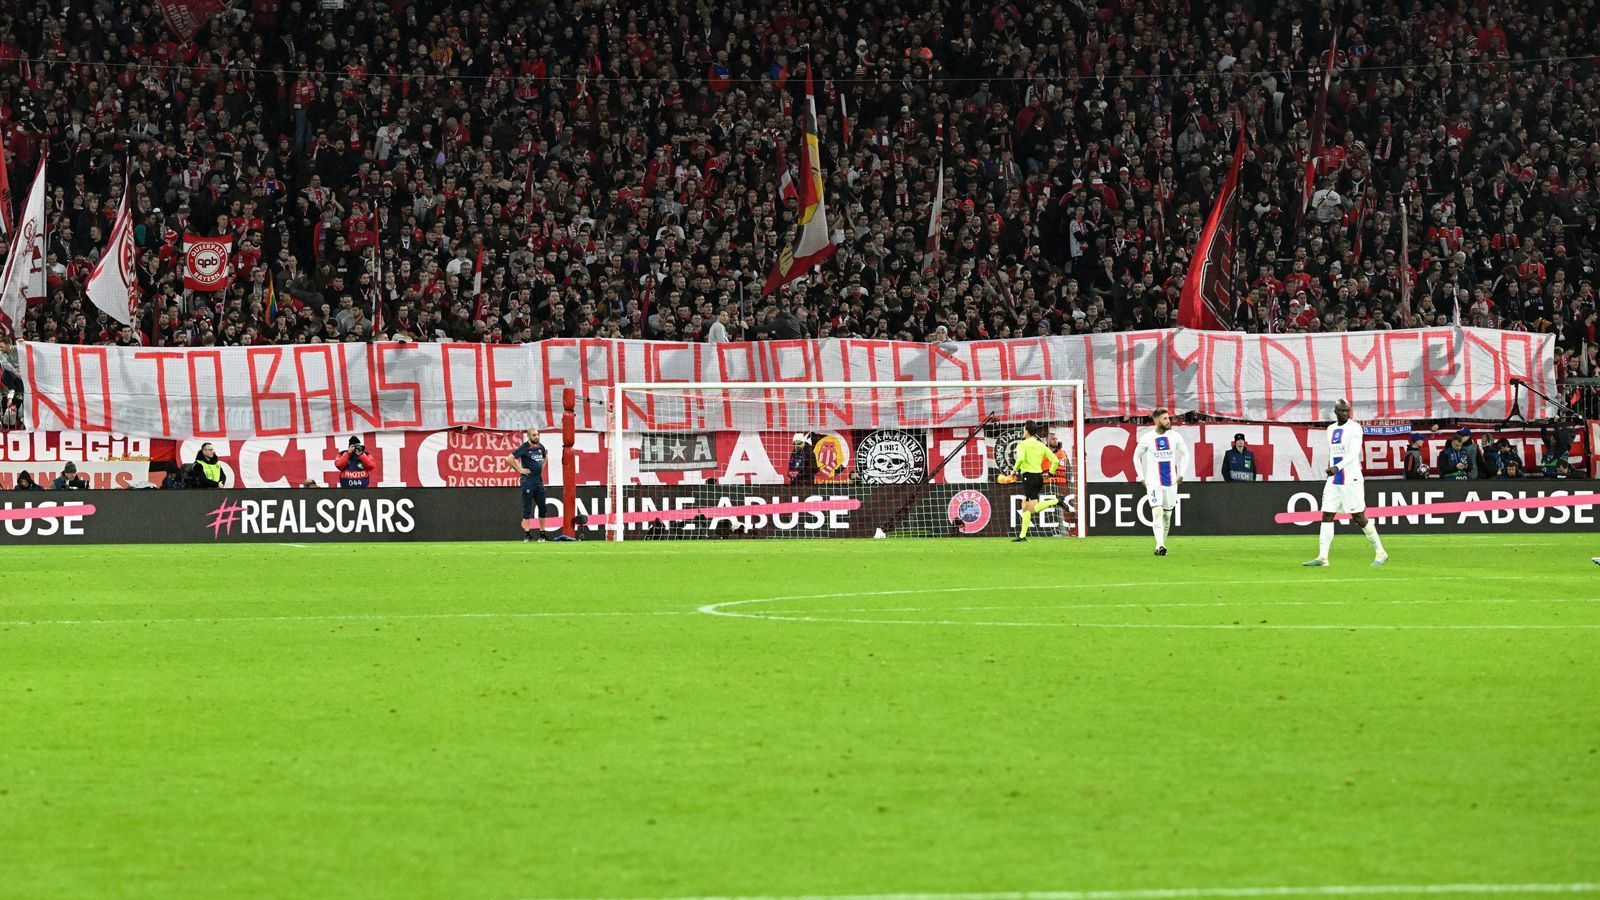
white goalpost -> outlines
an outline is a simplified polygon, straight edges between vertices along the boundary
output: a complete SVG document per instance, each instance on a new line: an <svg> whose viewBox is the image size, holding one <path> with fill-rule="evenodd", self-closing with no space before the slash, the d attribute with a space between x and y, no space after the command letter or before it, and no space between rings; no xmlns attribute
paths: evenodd
<svg viewBox="0 0 1600 900"><path fill-rule="evenodd" d="M1058 447L1059 471L1046 481L1045 492L1060 495L1062 503L1040 515L1033 534L1085 535L1083 382L1075 380L989 380L981 381L830 381L654 383L626 382L612 386L606 409L607 508L588 519L615 540L843 537L973 537L1011 534L1020 520L1023 485L998 483L997 476L1010 472L1023 423L1032 423Z"/></svg>

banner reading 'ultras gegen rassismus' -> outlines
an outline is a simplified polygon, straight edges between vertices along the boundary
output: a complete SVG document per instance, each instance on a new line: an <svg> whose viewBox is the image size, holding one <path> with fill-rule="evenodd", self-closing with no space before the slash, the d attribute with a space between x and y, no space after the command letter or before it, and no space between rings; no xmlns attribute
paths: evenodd
<svg viewBox="0 0 1600 900"><path fill-rule="evenodd" d="M1546 394L1554 388L1552 336L1463 327L1419 330L1305 335L1270 335L1172 330L942 344L847 339L718 344L562 339L524 345L378 343L234 348L142 348L24 343L19 356L26 384L30 427L170 438L264 438L465 427L511 430L559 423L563 389L577 389L579 429L604 430L612 383L755 382L1082 379L1085 418L1145 415L1156 405L1218 417L1275 423L1327 420L1334 399L1349 397L1360 419L1503 418L1513 406L1512 378L1523 379ZM806 428L954 427L982 420L979 404L946 404L931 418L899 422L906 410L861 391L823 405L790 403L775 394L740 422L711 394L691 412L693 431ZM686 414L680 404L658 410L645 403L629 403L624 411L628 430L670 430L683 424L653 418ZM1546 413L1544 402L1524 392L1522 411L1531 417Z"/></svg>

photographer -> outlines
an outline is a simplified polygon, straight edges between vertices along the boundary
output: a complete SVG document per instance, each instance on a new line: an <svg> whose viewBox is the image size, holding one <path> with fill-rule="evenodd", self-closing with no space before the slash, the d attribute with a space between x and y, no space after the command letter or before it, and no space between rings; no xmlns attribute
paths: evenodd
<svg viewBox="0 0 1600 900"><path fill-rule="evenodd" d="M1539 465L1546 477L1553 476L1560 461L1569 457L1576 433L1568 423L1553 419L1540 425L1541 438L1544 446Z"/></svg>
<svg viewBox="0 0 1600 900"><path fill-rule="evenodd" d="M353 435L349 440L347 450L336 459L336 467L339 471L340 488L367 488L372 470L376 468L376 460L365 448L359 437Z"/></svg>
<svg viewBox="0 0 1600 900"><path fill-rule="evenodd" d="M91 487L86 477L79 473L75 463L70 461L65 464L61 474L53 481L52 490L85 490Z"/></svg>
<svg viewBox="0 0 1600 900"><path fill-rule="evenodd" d="M1463 445L1466 437L1459 433L1450 438L1449 443L1439 452L1436 467L1442 479L1464 480L1468 478L1470 466L1467 452Z"/></svg>
<svg viewBox="0 0 1600 900"><path fill-rule="evenodd" d="M35 491L42 490L42 487L36 483L31 474L27 471L23 471L18 474L12 490L19 491Z"/></svg>

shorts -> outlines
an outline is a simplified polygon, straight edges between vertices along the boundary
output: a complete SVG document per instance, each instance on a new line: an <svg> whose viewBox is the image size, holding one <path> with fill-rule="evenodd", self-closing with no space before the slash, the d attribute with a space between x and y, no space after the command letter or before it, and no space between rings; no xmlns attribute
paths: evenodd
<svg viewBox="0 0 1600 900"><path fill-rule="evenodd" d="M1169 485L1147 485L1147 498L1151 507L1169 510L1176 508L1178 498L1178 487Z"/></svg>
<svg viewBox="0 0 1600 900"><path fill-rule="evenodd" d="M1044 478L1043 473L1024 473L1019 476L1024 498L1030 500L1038 500L1042 491Z"/></svg>
<svg viewBox="0 0 1600 900"><path fill-rule="evenodd" d="M1321 513L1346 514L1364 513L1366 506L1364 494L1364 484L1362 480L1348 481L1344 484L1337 484L1329 477L1324 488L1321 504Z"/></svg>
<svg viewBox="0 0 1600 900"><path fill-rule="evenodd" d="M537 513L540 518L545 517L546 493L544 486L537 487L525 487L521 488L522 508L522 518L534 518L535 504L537 504Z"/></svg>

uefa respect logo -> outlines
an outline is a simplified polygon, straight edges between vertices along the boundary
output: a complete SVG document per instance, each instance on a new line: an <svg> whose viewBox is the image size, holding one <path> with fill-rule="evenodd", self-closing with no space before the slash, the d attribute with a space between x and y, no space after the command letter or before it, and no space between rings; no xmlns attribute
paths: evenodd
<svg viewBox="0 0 1600 900"><path fill-rule="evenodd" d="M948 520L963 534L976 534L982 532L988 525L992 516L992 508L987 496L980 491L968 489L957 492L950 500L947 509Z"/></svg>

